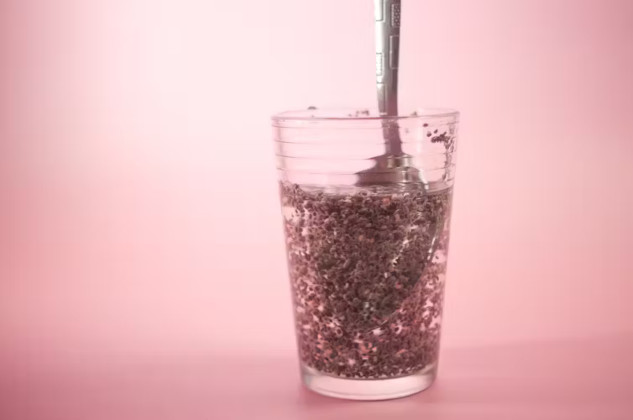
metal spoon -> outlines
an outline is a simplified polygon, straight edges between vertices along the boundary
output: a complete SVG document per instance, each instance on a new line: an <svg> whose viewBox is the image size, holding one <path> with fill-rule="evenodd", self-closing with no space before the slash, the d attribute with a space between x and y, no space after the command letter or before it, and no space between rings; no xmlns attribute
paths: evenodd
<svg viewBox="0 0 633 420"><path fill-rule="evenodd" d="M385 184L417 182L421 180L419 171L411 164L411 156L403 154L397 119L398 113L398 66L399 62L401 10L401 0L374 0L375 8L376 59L377 92L380 115L386 118L382 121L385 144L385 154L372 158L375 162L372 168L358 173L357 185Z"/></svg>
<svg viewBox="0 0 633 420"><path fill-rule="evenodd" d="M428 192L430 187L421 174L413 165L411 156L403 152L398 123L398 83L399 45L401 14L401 0L375 0L376 38L376 63L377 89L379 110L382 117L383 135L385 142L385 153L373 158L374 166L367 170L357 173L358 178L356 184L360 186L371 185L418 183ZM411 291L417 285L430 265L439 245L440 238L445 221L441 213L436 219L433 227L434 235L428 251L424 257L425 261L420 273L413 276L412 280L407 286ZM366 331L368 332L387 325L392 319L396 311L385 316L382 320ZM414 299L415 295L408 292L399 307L408 299ZM401 256L399 251L396 257Z"/></svg>

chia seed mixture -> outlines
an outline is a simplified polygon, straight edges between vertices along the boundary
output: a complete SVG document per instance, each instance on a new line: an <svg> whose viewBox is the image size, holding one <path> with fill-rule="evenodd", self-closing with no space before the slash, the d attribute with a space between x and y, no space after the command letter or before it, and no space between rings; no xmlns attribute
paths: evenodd
<svg viewBox="0 0 633 420"><path fill-rule="evenodd" d="M434 365L438 355L451 197L451 188L429 193L420 184L362 187L334 190L282 182L280 186L289 270L293 296L299 353L303 365L333 376L355 379L375 379L405 376Z"/></svg>

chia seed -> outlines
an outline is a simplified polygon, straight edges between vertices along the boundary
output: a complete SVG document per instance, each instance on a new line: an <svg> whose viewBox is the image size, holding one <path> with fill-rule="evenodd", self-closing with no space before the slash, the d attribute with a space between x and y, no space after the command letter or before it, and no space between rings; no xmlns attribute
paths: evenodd
<svg viewBox="0 0 633 420"><path fill-rule="evenodd" d="M338 188L308 187L282 181L280 185L286 240L288 264L293 297L296 328L300 359L304 365L325 374L362 379L390 378L409 375L437 363L452 189L448 188L428 193L421 184Z"/></svg>

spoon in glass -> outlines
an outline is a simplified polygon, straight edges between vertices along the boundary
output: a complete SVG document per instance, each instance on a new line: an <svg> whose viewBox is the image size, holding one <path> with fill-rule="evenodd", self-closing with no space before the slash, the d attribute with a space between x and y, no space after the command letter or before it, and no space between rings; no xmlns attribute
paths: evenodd
<svg viewBox="0 0 633 420"><path fill-rule="evenodd" d="M375 10L376 54L376 83L379 111L382 118L383 136L385 143L385 154L374 157L374 166L358 173L357 185L391 184L398 183L421 182L419 170L412 166L411 156L403 153L398 123L398 74L400 43L401 9L401 0L374 0Z"/></svg>

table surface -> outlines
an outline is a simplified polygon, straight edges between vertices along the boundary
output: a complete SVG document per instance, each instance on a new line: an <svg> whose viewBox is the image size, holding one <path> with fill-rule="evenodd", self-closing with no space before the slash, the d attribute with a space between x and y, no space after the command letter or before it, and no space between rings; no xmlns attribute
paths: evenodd
<svg viewBox="0 0 633 420"><path fill-rule="evenodd" d="M435 384L425 392L403 399L378 402L358 402L338 400L317 395L303 388L299 382L296 358L289 355L276 357L232 354L210 356L204 353L158 355L150 356L151 352L122 356L88 353L70 358L58 355L39 359L22 357L10 361L4 354L0 368L0 418L5 420L40 419L52 420L149 419L347 419L534 419L633 419L633 336L613 336L584 340L565 340L473 348L446 349L442 352L439 377Z"/></svg>

